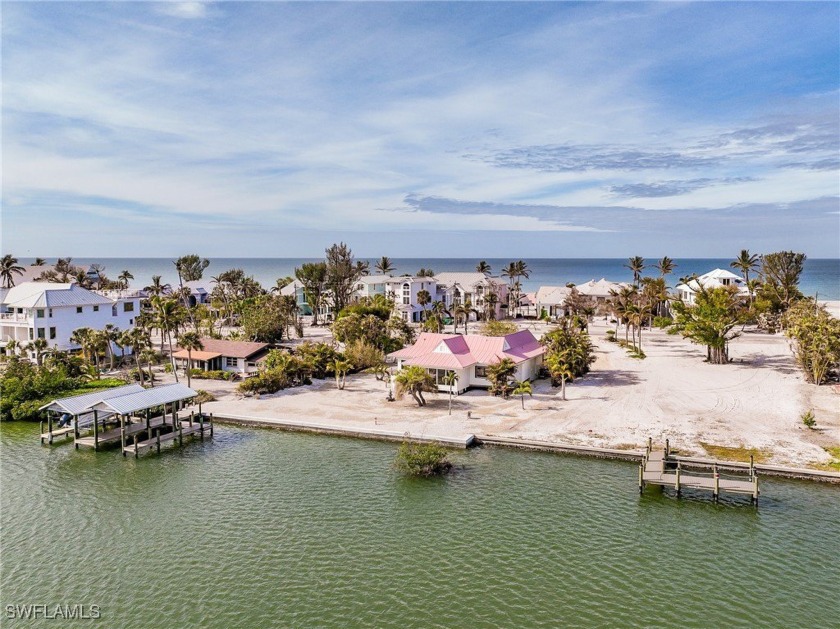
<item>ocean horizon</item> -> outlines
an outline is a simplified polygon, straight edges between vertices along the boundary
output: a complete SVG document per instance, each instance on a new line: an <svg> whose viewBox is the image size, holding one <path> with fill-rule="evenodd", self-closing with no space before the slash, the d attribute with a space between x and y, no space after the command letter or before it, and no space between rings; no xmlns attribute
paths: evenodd
<svg viewBox="0 0 840 629"><path fill-rule="evenodd" d="M525 291L533 291L541 286L564 285L570 282L578 284L603 278L614 281L625 282L632 281L632 272L624 266L628 258L531 258L523 256L531 271L530 277L521 281ZM293 276L295 268L306 262L320 261L324 258L290 258L208 257L210 263L204 276L210 282L212 277L232 268L240 268L267 288L273 286L278 278ZM106 275L113 279L126 269L136 278L130 284L136 287L149 285L152 275L160 275L165 282L175 284L178 280L173 263L174 258L154 257L73 257L73 263L82 266L98 263L104 266ZM821 300L840 300L840 258L807 258L799 287L805 295L816 296ZM392 258L394 276L417 272L420 268L454 272L474 271L479 258L429 258ZM681 277L695 273L699 275L717 268L730 269L732 259L716 258L675 258L676 268L667 278L669 288L673 288ZM491 266L492 275L497 275L512 260L508 258L484 258ZM648 259L644 275L658 275L654 267L655 259ZM357 257L370 263L371 272L375 273L374 264L379 258ZM29 266L35 259L21 257L20 264ZM46 258L48 263L54 263L56 258Z"/></svg>

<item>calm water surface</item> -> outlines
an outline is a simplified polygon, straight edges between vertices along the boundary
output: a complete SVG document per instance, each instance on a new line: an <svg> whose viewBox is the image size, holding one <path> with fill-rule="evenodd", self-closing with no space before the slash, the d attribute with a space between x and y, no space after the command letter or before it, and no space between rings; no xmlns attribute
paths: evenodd
<svg viewBox="0 0 840 629"><path fill-rule="evenodd" d="M76 451L70 446L40 447L33 424L5 424L0 427L2 442L2 605L32 603L100 604L102 621L45 621L42 626L165 627L687 627L837 627L840 617L840 490L834 487L764 479L762 504L757 511L736 498L717 505L692 496L678 501L653 489L642 498L636 493L636 465L499 449L478 449L454 455L465 468L444 480L405 480L390 469L396 445L328 437L219 426L214 440L134 461L109 452ZM39 625L4 619L3 627Z"/></svg>

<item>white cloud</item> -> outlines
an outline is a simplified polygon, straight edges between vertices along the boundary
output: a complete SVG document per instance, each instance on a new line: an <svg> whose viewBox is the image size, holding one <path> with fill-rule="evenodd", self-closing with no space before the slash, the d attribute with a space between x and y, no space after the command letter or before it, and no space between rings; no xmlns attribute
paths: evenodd
<svg viewBox="0 0 840 629"><path fill-rule="evenodd" d="M187 1L189 2L163 2L158 5L158 11L163 14L184 19L200 19L206 17L207 13L207 2Z"/></svg>

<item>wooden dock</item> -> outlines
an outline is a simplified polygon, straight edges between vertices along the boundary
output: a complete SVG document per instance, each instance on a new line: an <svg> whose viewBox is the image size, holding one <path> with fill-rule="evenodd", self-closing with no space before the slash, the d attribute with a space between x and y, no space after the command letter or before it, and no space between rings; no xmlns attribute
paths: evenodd
<svg viewBox="0 0 840 629"><path fill-rule="evenodd" d="M733 475L723 478L717 465L713 465L712 473L704 473L694 470L687 472L682 470L682 463L670 457L669 445L667 439L664 449L654 449L650 440L639 468L639 490L641 494L647 484L673 488L679 498L683 489L692 489L712 492L713 500L717 501L722 493L749 495L752 503L757 504L759 495L758 480L752 458L748 474Z"/></svg>
<svg viewBox="0 0 840 629"><path fill-rule="evenodd" d="M160 454L161 444L178 441L179 446L182 446L184 437L198 435L203 442L206 431L211 438L213 434L213 427L212 418L206 423L200 415L197 421L192 421L192 415L189 422L182 421L172 430L168 432L163 432L169 425L160 426L152 429L152 434L147 439L139 440L139 433L133 434L133 443L123 447L123 457L132 453L136 458L143 453L155 449Z"/></svg>
<svg viewBox="0 0 840 629"><path fill-rule="evenodd" d="M122 427L118 427L103 431L98 433L98 447L102 447L121 442L123 436ZM147 425L145 420L125 425L125 437L129 438L147 431ZM81 446L95 448L97 447L97 437L90 435L77 438L75 442L77 448ZM159 416L150 419L148 429L151 430L167 425L163 416Z"/></svg>

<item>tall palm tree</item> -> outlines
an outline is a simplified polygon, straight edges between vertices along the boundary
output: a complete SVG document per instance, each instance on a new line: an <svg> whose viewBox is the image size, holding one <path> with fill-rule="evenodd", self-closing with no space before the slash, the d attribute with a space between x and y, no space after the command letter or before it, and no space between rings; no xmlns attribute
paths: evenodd
<svg viewBox="0 0 840 629"><path fill-rule="evenodd" d="M24 268L18 264L18 259L10 254L5 254L0 260L0 279L2 279L2 286L5 288L12 288L15 284L14 275L22 275L24 272Z"/></svg>
<svg viewBox="0 0 840 629"><path fill-rule="evenodd" d="M391 259L386 256L382 256L375 264L375 269L380 273L384 275L391 274L395 269Z"/></svg>
<svg viewBox="0 0 840 629"><path fill-rule="evenodd" d="M432 297L429 291L425 290L420 290L417 294L417 302L423 309L423 320L426 321L427 317L426 306L432 302Z"/></svg>
<svg viewBox="0 0 840 629"><path fill-rule="evenodd" d="M191 371L193 366L192 361L192 351L200 351L205 349L197 332L189 331L182 334L178 339L178 343L181 348L187 351L188 355L187 368L186 366L187 386L191 387Z"/></svg>
<svg viewBox="0 0 840 629"><path fill-rule="evenodd" d="M109 370L113 372L114 366L114 355L112 343L118 341L121 333L118 327L111 324L106 324L101 332L104 346L105 345L107 354L109 358Z"/></svg>
<svg viewBox="0 0 840 629"><path fill-rule="evenodd" d="M30 265L33 266L44 266L46 262L44 258L38 257L36 257L34 262Z"/></svg>
<svg viewBox="0 0 840 629"><path fill-rule="evenodd" d="M574 378L574 372L572 363L567 351L550 355L546 360L546 365L554 381L561 380L561 399L566 402L566 381Z"/></svg>
<svg viewBox="0 0 840 629"><path fill-rule="evenodd" d="M162 295L171 291L171 285L167 283L163 283L161 275L152 275L152 283L143 289L148 293L150 297Z"/></svg>
<svg viewBox="0 0 840 629"><path fill-rule="evenodd" d="M491 290L492 291L488 292L485 298L485 321L489 319L495 319L496 306L499 300L497 293Z"/></svg>
<svg viewBox="0 0 840 629"><path fill-rule="evenodd" d="M442 379L442 384L449 387L449 393L448 414L451 415L452 411L452 404L453 390L459 379L458 374L454 371L447 371Z"/></svg>
<svg viewBox="0 0 840 629"><path fill-rule="evenodd" d="M484 260L481 260L476 266L476 271L480 273L487 275L491 273L491 265Z"/></svg>
<svg viewBox="0 0 840 629"><path fill-rule="evenodd" d="M92 336L94 332L90 327L82 327L74 330L71 334L69 340L72 343L80 346L83 358L86 362L90 360L90 353L92 342ZM94 356L94 357L98 372L98 356Z"/></svg>
<svg viewBox="0 0 840 629"><path fill-rule="evenodd" d="M746 285L748 289L749 293L750 304L752 304L753 298L753 292L750 283L750 272L759 269L760 256L757 254L750 254L749 249L743 249L738 256L729 266L741 271Z"/></svg>
<svg viewBox="0 0 840 629"><path fill-rule="evenodd" d="M644 258L640 256L629 257L628 264L622 265L626 268L630 269L633 273L634 285L638 286L641 279L641 273L646 268Z"/></svg>
<svg viewBox="0 0 840 629"><path fill-rule="evenodd" d="M174 364L172 337L182 322L183 318L182 314L183 310L175 299L166 299L159 296L154 296L150 301L151 305L156 316L156 325L160 328L162 336L162 343L165 337L168 341L170 357L173 372L177 383L179 378Z"/></svg>
<svg viewBox="0 0 840 629"><path fill-rule="evenodd" d="M127 270L123 270L118 277L118 281L122 290L127 289L129 284L129 280L134 279L134 276Z"/></svg>
<svg viewBox="0 0 840 629"><path fill-rule="evenodd" d="M672 259L667 256L665 256L654 265L655 267L660 273L660 277L664 278L668 274L672 273L677 266Z"/></svg>
<svg viewBox="0 0 840 629"><path fill-rule="evenodd" d="M437 332L441 334L443 327L443 318L445 314L448 314L445 303L441 301L436 301L432 303L431 312L437 326Z"/></svg>

